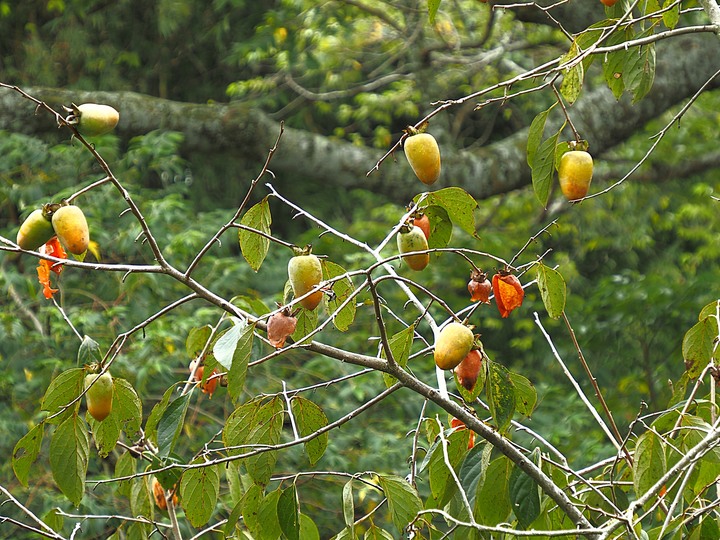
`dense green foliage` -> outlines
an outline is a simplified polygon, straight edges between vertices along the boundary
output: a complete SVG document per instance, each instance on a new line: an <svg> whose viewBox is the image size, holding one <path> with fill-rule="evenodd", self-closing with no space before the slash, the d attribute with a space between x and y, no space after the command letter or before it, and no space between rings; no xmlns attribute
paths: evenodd
<svg viewBox="0 0 720 540"><path fill-rule="evenodd" d="M507 77L519 64L525 67L568 49L561 31L519 22L507 10L494 15L478 2L446 0L431 26L425 3L408 10L383 2L356 3L279 0L270 4L244 1L161 1L146 9L133 2L76 1L15 4L0 1L0 63L3 82L28 87L43 85L78 89L133 90L181 101L238 100L259 107L291 126L363 145L387 148L438 99L454 99ZM451 245L477 249L508 261L542 228L556 220L515 262L528 267L538 258L559 269L569 288L565 313L623 435L638 414L665 410L684 369L681 342L703 307L718 297L712 286L720 266L714 194L720 187L713 167L681 167L716 151L720 98L716 91L702 96L634 177L600 197L569 206L555 189L545 210L530 187L479 202L474 214L477 238L455 226ZM81 336L88 335L105 351L115 339L189 292L181 284L165 275L65 269L58 279L57 306L43 296L31 256L0 251L0 455L11 456L17 441L46 416L38 401L56 375L83 364L76 361ZM563 320L548 319L537 287L528 287L524 305L508 319L501 319L494 305L481 307L472 318L490 358L533 381L540 402L529 423L578 467L613 454L612 446L570 387L533 319L535 311L588 396L593 394ZM109 134L92 142L139 206L168 262L183 270L233 213L238 201L193 199L208 170L187 159L180 133L155 131L126 140ZM0 135L0 235L13 240L21 221L37 206L66 197L103 176L88 149L64 135L53 141L4 131ZM447 413L405 388L332 433L318 470L405 475L419 416L447 422ZM140 397L144 422L168 388L186 381L190 360L185 343L192 328L229 324L215 307L195 298L158 318L130 337L112 365L113 377L127 379ZM307 393L333 423L387 388L383 376L297 348L275 361L252 366L240 401L340 379L330 390ZM259 316L283 302L289 250L273 242L258 274L241 256L235 228L230 230L208 252L192 277L214 293ZM392 201L363 190L346 191L299 183L284 195L337 230L374 247L396 225L408 201ZM89 484L77 510L55 489L48 465L47 435L29 490L18 484L9 458L0 465L0 483L42 517L56 507L72 514L136 515L142 506L122 483ZM512 134L554 101L548 91L473 111L474 103L433 119L432 127L444 144L471 149ZM154 264L140 227L110 183L81 196L101 263ZM280 455L269 490L297 485L300 507L327 539L344 528L343 489L350 476L320 474L291 480L296 472L313 470L307 454L295 446ZM364 269L373 261L344 240L327 233L271 197L272 235L297 246L313 243L313 251L348 270ZM237 404L223 387L212 398L194 391L174 454L188 462L202 451L197 442L221 446L220 431ZM466 286L472 266L454 253L440 253L419 278L402 268L399 273L421 283L455 310L468 306ZM648 138L664 127L676 110L638 129L635 136L597 159L595 189L607 188L643 157L649 147ZM364 290L351 331L326 330L322 342L373 356L379 349L371 295ZM389 336L402 331L406 298L386 282L379 285ZM114 447L106 459L91 457L87 478L94 481L114 476L124 448ZM379 492L356 478L353 483L357 517L367 514L384 499ZM217 515L228 516L250 480L244 475L244 486L223 484ZM83 523L83 538L106 538L121 524L118 518ZM413 375L436 385L429 353L409 359ZM377 525L399 534L389 512L362 522L363 532ZM501 268L494 258L473 256L473 262L491 274ZM238 173L232 181L249 185L262 166ZM250 360L268 355L271 348L255 339ZM417 487L423 501L435 492L423 479ZM501 60L486 51L513 42ZM588 73L587 85L602 85L601 70ZM435 303L429 310L439 321L447 314ZM63 534L69 535L76 520L66 516ZM262 185L253 195L254 204L268 193ZM385 490L393 490L393 477L380 478ZM536 278L533 269L519 277L524 284ZM418 332L431 343L432 331L420 325ZM192 515L180 525L190 538ZM6 504L2 514L22 519ZM518 442L532 441L532 435L516 434ZM468 445L455 434L454 449ZM293 437L289 428L282 431L283 442ZM12 527L0 522L0 537ZM33 537L18 529L13 538Z"/></svg>

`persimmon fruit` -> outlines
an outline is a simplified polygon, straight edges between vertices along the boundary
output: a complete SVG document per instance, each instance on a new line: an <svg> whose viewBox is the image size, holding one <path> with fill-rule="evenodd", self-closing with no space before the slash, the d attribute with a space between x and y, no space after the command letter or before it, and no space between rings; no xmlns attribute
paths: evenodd
<svg viewBox="0 0 720 540"><path fill-rule="evenodd" d="M17 235L17 243L22 249L29 250L36 250L50 240L55 234L50 217L45 213L43 209L36 209L28 215L21 225Z"/></svg>
<svg viewBox="0 0 720 540"><path fill-rule="evenodd" d="M287 337L293 334L297 325L297 318L292 315L286 307L281 311L272 315L268 320L267 325L267 337L269 342L276 348L282 348L285 344Z"/></svg>
<svg viewBox="0 0 720 540"><path fill-rule="evenodd" d="M463 324L456 322L451 322L442 329L435 343L434 359L438 368L445 370L454 369L468 354L471 350L474 342L474 336L472 330Z"/></svg>
<svg viewBox="0 0 720 540"><path fill-rule="evenodd" d="M399 252L403 254L418 251L423 251L428 249L428 240L420 227L414 225L410 227L405 227L398 232L397 237L397 244ZM412 270L419 271L423 270L429 263L430 257L429 253L418 253L410 255L403 255L402 259Z"/></svg>
<svg viewBox="0 0 720 540"><path fill-rule="evenodd" d="M87 250L89 243L89 229L87 221L82 211L79 207L72 205L62 206L53 213L52 218L52 226L59 239L67 250L76 255L81 255Z"/></svg>
<svg viewBox="0 0 720 540"><path fill-rule="evenodd" d="M110 106L102 104L87 103L79 106L75 109L75 116L77 119L77 129L82 135L89 136L98 136L108 133L114 129L119 120L119 114L117 110Z"/></svg>
<svg viewBox="0 0 720 540"><path fill-rule="evenodd" d="M571 150L561 156L558 172L560 187L563 194L569 201L580 199L587 195L592 178L593 172L593 160L591 156L587 151L577 150Z"/></svg>
<svg viewBox="0 0 720 540"><path fill-rule="evenodd" d="M320 261L317 256L309 253L293 256L288 263L288 274L290 283L295 297L297 298L306 294L318 285L322 280L322 269ZM308 296L300 300L299 304L304 308L311 311L315 309L322 300L323 292L319 289Z"/></svg>
<svg viewBox="0 0 720 540"><path fill-rule="evenodd" d="M114 388L112 376L108 371L102 374L87 374L84 380L84 387L87 391L85 395L87 403L87 410L94 419L98 421L103 421L112 411Z"/></svg>
<svg viewBox="0 0 720 540"><path fill-rule="evenodd" d="M492 286L491 281L487 279L487 274L481 271L473 270L469 281L467 287L471 297L471 301L475 302L479 301L488 304L490 303L489 297L492 291Z"/></svg>
<svg viewBox="0 0 720 540"><path fill-rule="evenodd" d="M455 368L454 371L460 384L468 391L471 392L475 386L481 369L482 369L482 354L480 350L471 350Z"/></svg>
<svg viewBox="0 0 720 540"><path fill-rule="evenodd" d="M214 377L218 373L216 369L208 376L207 380L203 383L202 382L204 374L204 365L199 365L195 371L194 380L200 384L201 390L203 393L208 394L211 399L218 385L219 377ZM197 360L192 361L189 368L191 373L195 367Z"/></svg>
<svg viewBox="0 0 720 540"><path fill-rule="evenodd" d="M600 0L602 4L603 4L608 7L612 7L618 0Z"/></svg>
<svg viewBox="0 0 720 540"><path fill-rule="evenodd" d="M440 175L441 169L441 160L439 147L435 138L430 133L418 133L408 136L405 140L403 146L404 152L411 167L418 178L426 185L430 185L437 181Z"/></svg>
<svg viewBox="0 0 720 540"><path fill-rule="evenodd" d="M413 224L421 229L427 240L429 241L430 237L431 226L430 221L427 214L418 214L413 220Z"/></svg>
<svg viewBox="0 0 720 540"><path fill-rule="evenodd" d="M507 318L513 310L521 306L524 298L524 290L518 278L507 271L501 271L493 276L492 281L492 285L498 310L503 318Z"/></svg>

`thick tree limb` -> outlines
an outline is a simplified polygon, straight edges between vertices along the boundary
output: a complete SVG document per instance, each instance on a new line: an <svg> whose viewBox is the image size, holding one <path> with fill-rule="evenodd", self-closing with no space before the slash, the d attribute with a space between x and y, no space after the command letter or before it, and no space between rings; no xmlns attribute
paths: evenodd
<svg viewBox="0 0 720 540"><path fill-rule="evenodd" d="M94 101L111 104L122 111L118 132L123 137L135 136L156 129L176 130L185 134L184 154L189 158L209 153L227 153L248 163L256 163L264 160L267 149L273 146L280 125L261 111L242 104L196 104L175 102L128 92L79 92L58 89L26 88L30 93L56 108L63 104ZM720 42L713 34L683 36L658 44L657 71L653 90L636 105L624 96L618 103L606 87L590 88L587 82L582 98L569 110L573 121L583 137L590 141L591 153L597 156L629 137L648 121L690 96L711 77L718 67L715 59L720 58ZM297 129L286 128L283 146L274 158L273 167L279 185L302 180L337 189L366 188L385 195L398 202L405 202L422 189L403 157L383 162L379 171L365 177L384 152L375 149L365 148ZM526 129L504 140L478 149L453 151L447 142L441 140L443 159L443 175L433 189L454 185L462 187L478 198L485 198L530 184L530 172L525 159ZM41 113L37 118L33 113L34 105L12 90L0 89L0 129L45 135L56 130L53 119ZM714 80L711 88L720 87L720 80Z"/></svg>

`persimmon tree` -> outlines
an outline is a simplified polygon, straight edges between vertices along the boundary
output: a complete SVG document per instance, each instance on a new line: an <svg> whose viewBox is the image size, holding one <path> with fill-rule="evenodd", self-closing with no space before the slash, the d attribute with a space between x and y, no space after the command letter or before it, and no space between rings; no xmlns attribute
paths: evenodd
<svg viewBox="0 0 720 540"><path fill-rule="evenodd" d="M503 253L485 252L478 237L474 214L477 202L468 191L452 184L452 167L442 165L450 186L432 190L420 183L405 213L400 211L380 242L372 245L331 225L277 188L272 162L286 150L282 125L234 212L226 216L189 260L176 261L156 238L153 221L135 201L132 190L92 140L80 132L72 114L18 86L0 84L28 104L26 113L61 128L102 171L93 182L40 210L42 214L83 207L83 197L109 188L135 222L141 256L104 263L90 233L88 252L68 256L54 239L36 248L11 237L0 237L1 250L35 262L45 298L56 307L69 339L77 339L77 365L56 375L39 403L44 415L15 445L11 462L18 480L27 487L40 454L47 455L56 485L74 507L103 489L129 510L111 516L69 512L60 507L39 517L5 487L0 488L14 514L4 521L44 538L65 538L66 521L72 522L72 538L89 520L114 520L113 538L229 536L240 538L389 538L401 535L416 538L580 537L593 538L717 538L718 417L715 403L716 351L719 336L720 300L701 308L698 322L681 337L685 370L666 411L637 417L626 432L620 431L592 372L600 367L585 357L565 308L568 294L562 268L549 252L533 253L536 240L557 225L553 219ZM592 153L593 145L573 122L573 109L593 64L600 66L606 84L617 98L628 92L639 103L654 85L655 43L687 33L720 32L720 11L713 0L686 8L680 2L622 1L606 9L607 17L572 35L567 55L465 96L440 102L366 168L370 175L380 175L411 133L431 129L435 118L456 106L478 100L478 108L534 93L553 103L534 118L523 145L539 206L549 204L563 155L577 147ZM595 463L578 466L532 427L529 420L538 406L532 373L515 373L484 351L482 335L486 320L526 317L547 342L547 350L614 450ZM163 276L181 292L173 302L154 307L153 314L106 339L79 330L55 295L62 289L54 276L60 272ZM348 471L322 467L326 449L340 429L398 392L417 397L422 406L406 434L412 450L394 470ZM185 336L185 361L191 366L147 413L133 381L112 374L135 339L178 309L197 301L212 307L215 324L193 326ZM272 308L239 287L238 296L220 294L204 283L201 269L216 244L234 236L245 262L257 273L268 271L265 260L270 250L287 252L290 280ZM311 386L291 388L281 380L258 380L257 373L300 352L357 368L347 376L326 378ZM452 305L423 281L426 266L465 265L471 282L491 282L494 298L469 295L463 305ZM272 231L274 222L292 217L306 221L335 247L353 251L352 266L338 264L332 249L317 254ZM319 531L306 492L329 479L342 482L342 522L334 531ZM353 379L382 377L384 389L332 419L318 402ZM203 395L216 396L226 392L232 407L208 439L184 441L198 416L188 413ZM544 321L560 319L595 395L590 397L569 369ZM573 201L601 197L630 179L645 157L611 185ZM545 306L543 314L523 311L526 290L536 290ZM88 478L89 464L115 455L111 473ZM342 337L360 327L367 333L363 346L342 347ZM695 101L702 87L658 135L647 156ZM113 404L98 414L85 414L87 400L107 407L108 394ZM552 18L551 9L531 3L501 9L533 9ZM427 16L432 22L441 3L430 1ZM395 237L413 233L421 244L409 244ZM468 245L458 245L453 231L463 231ZM425 215L429 233L414 224Z"/></svg>

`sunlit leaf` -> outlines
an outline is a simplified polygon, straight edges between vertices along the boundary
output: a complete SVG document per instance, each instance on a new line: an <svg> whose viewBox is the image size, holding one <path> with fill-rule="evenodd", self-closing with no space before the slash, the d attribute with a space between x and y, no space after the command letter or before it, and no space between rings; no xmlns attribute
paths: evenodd
<svg viewBox="0 0 720 540"><path fill-rule="evenodd" d="M75 506L79 505L83 497L89 456L89 440L86 423L76 415L72 415L57 427L51 438L49 454L51 471L55 482L63 493Z"/></svg>
<svg viewBox="0 0 720 540"><path fill-rule="evenodd" d="M565 307L566 297L566 284L561 274L557 271L541 263L537 263L536 267L537 275L537 284L545 307L550 317L555 318L561 317Z"/></svg>
<svg viewBox="0 0 720 540"><path fill-rule="evenodd" d="M208 522L213 513L218 499L220 478L218 465L210 465L203 467L188 469L183 473L180 485L180 493L181 503L187 518L194 527L199 527ZM203 462L198 460L194 464Z"/></svg>
<svg viewBox="0 0 720 540"><path fill-rule="evenodd" d="M239 233L239 241L242 254L252 269L257 272L261 266L269 250L270 240L256 232L240 228ZM266 197L247 211L241 220L241 224L266 234L270 235L271 231L270 227L272 221L269 203Z"/></svg>
<svg viewBox="0 0 720 540"><path fill-rule="evenodd" d="M422 509L422 503L415 489L405 480L397 476L387 475L379 475L378 480L380 485L387 499L390 513L393 522L400 532L413 520Z"/></svg>

